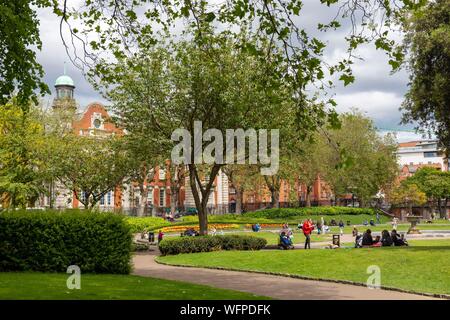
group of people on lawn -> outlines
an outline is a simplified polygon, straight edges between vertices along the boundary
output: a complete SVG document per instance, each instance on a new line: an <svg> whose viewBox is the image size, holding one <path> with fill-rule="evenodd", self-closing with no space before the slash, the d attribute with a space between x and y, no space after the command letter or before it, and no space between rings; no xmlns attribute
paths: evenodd
<svg viewBox="0 0 450 320"><path fill-rule="evenodd" d="M359 235L355 227L352 233L355 237L355 248L371 247L392 246L409 246L403 234L399 234L394 228L390 234L388 230L383 230L380 237L379 235L373 238L370 228L366 230L363 235Z"/></svg>
<svg viewBox="0 0 450 320"><path fill-rule="evenodd" d="M393 246L407 246L408 244L403 234L399 234L395 227L390 234L388 230L383 230L381 234L373 238L371 230L367 229L361 236L355 227L354 228L352 233L355 238L355 248L370 247ZM321 223L313 224L312 219L307 219L302 223L298 224L298 229L302 230L305 237L304 249L310 249L311 238L311 234L317 226L317 234L325 233L329 230L323 222ZM293 231L287 223L284 223L279 233L279 246L283 249L293 249ZM344 227L343 221L341 220L338 225L340 230L340 235L343 235Z"/></svg>

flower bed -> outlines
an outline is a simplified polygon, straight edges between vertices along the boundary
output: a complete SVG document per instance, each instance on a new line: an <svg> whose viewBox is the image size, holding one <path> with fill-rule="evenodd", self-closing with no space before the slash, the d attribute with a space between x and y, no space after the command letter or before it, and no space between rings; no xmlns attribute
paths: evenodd
<svg viewBox="0 0 450 320"><path fill-rule="evenodd" d="M177 226L172 226L164 227L160 229L163 232L182 232L186 230L187 229L193 229L198 231L200 226L196 225L175 225ZM208 230L210 230L214 228L217 230L232 229L238 229L241 227L237 224L208 224Z"/></svg>
<svg viewBox="0 0 450 320"><path fill-rule="evenodd" d="M280 228L284 225L280 223L261 223L263 224L259 224L261 228ZM251 228L252 226L252 224L247 224L246 223L245 228Z"/></svg>
<svg viewBox="0 0 450 320"><path fill-rule="evenodd" d="M246 213L242 216L253 218L266 218L270 219L279 218L284 218L306 216L328 216L351 215L374 215L376 210L369 208L360 208L332 206L321 206L317 207L312 207L290 208L274 208L251 212Z"/></svg>

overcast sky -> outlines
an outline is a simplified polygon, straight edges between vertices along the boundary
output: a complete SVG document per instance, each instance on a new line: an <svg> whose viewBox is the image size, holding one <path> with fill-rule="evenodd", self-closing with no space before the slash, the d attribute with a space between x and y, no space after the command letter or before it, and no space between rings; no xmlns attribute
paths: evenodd
<svg viewBox="0 0 450 320"><path fill-rule="evenodd" d="M340 84L328 94L335 94L334 98L338 104L337 111L342 112L355 107L363 111L374 120L377 128L387 130L399 130L398 137L399 142L421 138L414 133L411 126L407 127L399 125L401 114L399 108L407 88L408 77L405 71L401 71L392 75L385 55L371 46L364 46L359 51L360 56L365 60L356 61L353 68L356 79L355 83L346 87ZM107 103L92 87L84 78L82 72L70 63L59 34L59 19L52 14L50 10L39 10L41 37L43 44L42 51L38 53L38 60L43 66L45 73L44 79L54 93L54 83L57 77L63 74L64 61L67 61L67 73L75 82L75 96L82 110L90 103L96 101ZM333 10L328 9L317 1L306 1L305 13L302 17L302 26L316 34L315 28L318 22L324 22L334 14ZM339 32L331 32L320 35L322 39L327 41L328 45L325 59L329 61L335 61L345 55L345 43L343 39L346 32L345 28ZM46 96L45 101L50 102L54 96Z"/></svg>

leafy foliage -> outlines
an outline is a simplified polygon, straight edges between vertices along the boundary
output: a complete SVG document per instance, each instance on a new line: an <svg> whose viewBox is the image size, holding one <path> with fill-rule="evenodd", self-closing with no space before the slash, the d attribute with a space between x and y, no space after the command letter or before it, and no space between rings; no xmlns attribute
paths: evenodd
<svg viewBox="0 0 450 320"><path fill-rule="evenodd" d="M125 221L130 227L131 232L136 233L144 232L171 225L171 223L159 217L126 217Z"/></svg>
<svg viewBox="0 0 450 320"><path fill-rule="evenodd" d="M245 217L262 218L284 218L302 216L308 216L312 215L316 216L325 215L323 216L346 215L359 215L361 214L372 215L376 214L374 210L369 208L338 207L332 207L323 206L319 207L312 207L290 208L274 208L251 212L243 214Z"/></svg>
<svg viewBox="0 0 450 320"><path fill-rule="evenodd" d="M410 53L409 64L410 78L409 89L402 106L404 123L416 122L418 131L435 133L447 153L450 149L450 115L449 111L450 99L450 0L438 0L436 1L427 1L427 5L412 15L405 23L407 35L405 43Z"/></svg>
<svg viewBox="0 0 450 320"><path fill-rule="evenodd" d="M401 184L390 193L389 198L390 202L395 205L406 205L410 210L411 215L413 210L411 209L413 205L422 205L426 203L427 199L426 194L420 190L416 184L403 181Z"/></svg>
<svg viewBox="0 0 450 320"><path fill-rule="evenodd" d="M217 236L185 237L169 239L164 239L159 245L159 249L162 255L173 255L183 253L206 252L222 250L259 250L265 247L267 243L266 239L251 236L229 235L219 235Z"/></svg>
<svg viewBox="0 0 450 320"><path fill-rule="evenodd" d="M0 213L0 271L39 271L66 272L68 265L78 265L83 273L119 273L126 274L130 272L131 250L131 231L121 216L109 213L72 211L63 212L51 211L8 211Z"/></svg>
<svg viewBox="0 0 450 320"><path fill-rule="evenodd" d="M329 184L336 195L340 195L352 192L358 199L361 206L365 205L376 196L379 191L390 187L395 180L398 173L398 167L396 155L397 144L393 136L389 135L383 138L380 137L374 125L373 121L365 116L357 110L340 115L341 124L340 128L328 130L328 137L333 147L329 148L322 160L326 163L322 176L325 180Z"/></svg>
<svg viewBox="0 0 450 320"><path fill-rule="evenodd" d="M68 189L74 191L75 197L87 208L93 208L107 192L111 191L122 184L123 180L132 169L131 159L126 149L121 147L122 141L120 137L105 137L99 138L87 136L77 136L73 134L69 134L62 138L56 137L54 141L48 140L48 150L52 155L48 160L48 165L53 171L54 176L58 179L58 181Z"/></svg>
<svg viewBox="0 0 450 320"><path fill-rule="evenodd" d="M42 47L39 31L39 22L36 12L36 8L50 6L52 0L17 0L13 1L2 1L0 4L0 33L0 106L6 103L15 95L17 95L17 101L25 111L29 106L29 98L32 98L37 104L37 97L36 90L42 94L49 93L48 87L42 80L44 73L42 67L37 61L34 47L40 50Z"/></svg>
<svg viewBox="0 0 450 320"><path fill-rule="evenodd" d="M39 155L40 149L45 142L44 131L43 127L36 117L35 108L26 114L14 98L12 101L0 107L0 202L7 207L24 207L34 202L42 190L42 181L44 177L41 170L43 166L43 162Z"/></svg>

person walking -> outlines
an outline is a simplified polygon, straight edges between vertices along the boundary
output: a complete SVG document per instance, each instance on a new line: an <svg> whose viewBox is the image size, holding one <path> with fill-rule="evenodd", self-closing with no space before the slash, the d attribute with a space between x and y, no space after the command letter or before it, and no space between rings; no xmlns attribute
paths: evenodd
<svg viewBox="0 0 450 320"><path fill-rule="evenodd" d="M158 245L163 239L164 233L160 230L159 229L158 238Z"/></svg>
<svg viewBox="0 0 450 320"><path fill-rule="evenodd" d="M307 249L307 248L311 249L310 244L311 241L310 236L312 232L314 229L311 219L307 219L303 224L303 231L305 238L305 244L304 248Z"/></svg>

